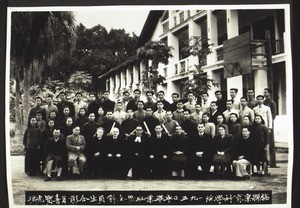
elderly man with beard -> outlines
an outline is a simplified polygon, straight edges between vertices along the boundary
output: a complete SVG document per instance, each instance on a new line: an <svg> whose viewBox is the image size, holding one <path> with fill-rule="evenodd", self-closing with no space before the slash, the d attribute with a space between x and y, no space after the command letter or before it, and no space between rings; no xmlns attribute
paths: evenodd
<svg viewBox="0 0 300 208"><path fill-rule="evenodd" d="M106 140L104 145L106 150L105 163L104 167L106 171L104 176L109 178L116 179L125 179L128 169L128 150L127 152L128 145L125 139L125 138L126 137L121 135L119 130L117 127L113 127L111 131L111 136L108 136Z"/></svg>

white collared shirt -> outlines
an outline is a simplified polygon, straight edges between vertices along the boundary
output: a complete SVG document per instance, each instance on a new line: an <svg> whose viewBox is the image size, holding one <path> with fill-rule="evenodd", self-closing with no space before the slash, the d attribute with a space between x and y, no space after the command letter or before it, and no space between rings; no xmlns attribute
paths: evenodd
<svg viewBox="0 0 300 208"><path fill-rule="evenodd" d="M134 142L142 143L141 142L141 137L140 136L136 136L136 138Z"/></svg>

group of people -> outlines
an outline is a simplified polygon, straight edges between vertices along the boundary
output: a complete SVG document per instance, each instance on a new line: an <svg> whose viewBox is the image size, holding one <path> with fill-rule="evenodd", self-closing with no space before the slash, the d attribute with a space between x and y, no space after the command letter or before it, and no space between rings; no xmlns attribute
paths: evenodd
<svg viewBox="0 0 300 208"><path fill-rule="evenodd" d="M234 172L237 178L250 178L254 164L257 169L257 174L262 175L268 174L269 149L269 138L276 112L276 104L271 98L271 90L266 88L263 95L258 95L255 100L253 89L249 89L246 97L236 98L238 90L234 88L229 90L231 99L225 100L220 90L215 92L216 101L208 102L209 93L201 93L201 99L195 97L192 91L187 93L187 97L182 100L177 92L172 94L172 104L165 100L165 91L159 91L154 99L155 92L146 91L146 101L141 101L141 91L137 89L133 91L133 98L126 90L121 98L115 102L109 99L109 91L105 91L100 99L93 93L89 93L89 102L83 102L82 93L78 92L72 102L67 100L64 91L59 94L60 101L55 105L50 95L45 98L46 105L42 106L42 97L36 97L34 107L30 110L28 120L28 127L25 132L23 142L26 151L25 158L25 172L30 176L35 176L41 169L47 177L45 181L52 181L52 173L56 172L58 180L62 180L62 175L70 174L76 178L80 178L87 174L92 177L99 178L115 178L124 179L128 177L137 179L158 178L174 178L207 179L210 175L211 168L217 178Z"/></svg>

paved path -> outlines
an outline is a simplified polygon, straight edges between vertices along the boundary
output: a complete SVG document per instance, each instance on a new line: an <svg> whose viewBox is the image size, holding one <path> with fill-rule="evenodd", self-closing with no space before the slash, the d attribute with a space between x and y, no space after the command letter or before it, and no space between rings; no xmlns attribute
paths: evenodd
<svg viewBox="0 0 300 208"><path fill-rule="evenodd" d="M273 204L286 203L287 169L287 163L285 162L278 163L278 167L268 169L272 176L264 177L259 177L255 176L251 178L251 180L244 181L224 180L213 180L213 179L204 181L202 180L149 180L104 180L96 179L74 180L69 180L59 181L53 180L49 182L43 182L44 176L30 177L23 173L24 167L24 156L11 156L12 172L12 180L14 203L17 205L23 205L25 200L24 193L25 190L75 190L79 191L104 190L272 190ZM278 153L277 158L281 161L287 161L287 153Z"/></svg>

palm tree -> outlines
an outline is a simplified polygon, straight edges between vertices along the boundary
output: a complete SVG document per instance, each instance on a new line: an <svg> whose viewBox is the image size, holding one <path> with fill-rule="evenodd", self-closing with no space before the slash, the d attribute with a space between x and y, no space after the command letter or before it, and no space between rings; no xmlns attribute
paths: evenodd
<svg viewBox="0 0 300 208"><path fill-rule="evenodd" d="M21 109L18 108L21 98L21 82L23 82L23 97L22 102L23 106L24 118L29 110L29 89L32 83L38 74L41 74L41 71L45 65L50 63L53 57L58 50L64 47L71 49L74 45L76 36L74 31L75 27L75 20L72 12L13 12L11 18L11 72L12 77L16 82L16 110ZM22 119L16 118L17 122ZM16 114L20 117L20 112ZM25 117L24 122L27 120Z"/></svg>

